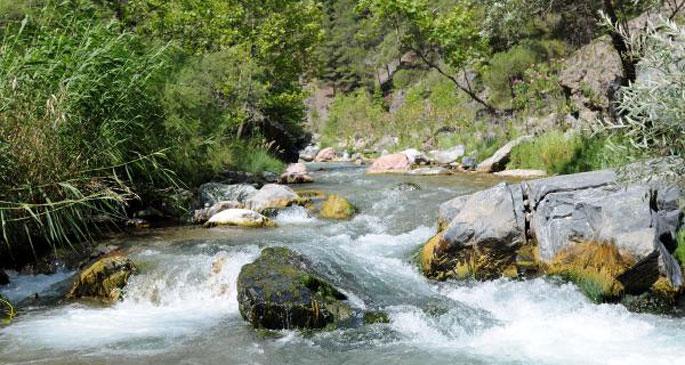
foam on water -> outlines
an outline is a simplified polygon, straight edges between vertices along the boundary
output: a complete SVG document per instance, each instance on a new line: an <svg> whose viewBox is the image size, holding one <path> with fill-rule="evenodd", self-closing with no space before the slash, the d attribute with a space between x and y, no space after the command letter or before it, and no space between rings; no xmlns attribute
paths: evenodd
<svg viewBox="0 0 685 365"><path fill-rule="evenodd" d="M314 223L318 220L309 213L306 208L299 206L291 206L279 212L275 218L276 222L282 225L285 224L291 224L295 225L310 224Z"/></svg>
<svg viewBox="0 0 685 365"><path fill-rule="evenodd" d="M148 251L140 257L155 261L143 261L140 274L133 277L126 289L124 301L107 308L87 306L80 304L71 304L32 316L21 317L11 326L2 331L3 337L20 346L31 345L59 349L89 348L126 343L134 347L157 342L160 346L169 345L175 337L198 335L202 330L215 325L222 317L239 315L236 294L236 280L242 266L254 260L260 250L255 246L249 246L233 251L221 251L213 255L154 255Z"/></svg>

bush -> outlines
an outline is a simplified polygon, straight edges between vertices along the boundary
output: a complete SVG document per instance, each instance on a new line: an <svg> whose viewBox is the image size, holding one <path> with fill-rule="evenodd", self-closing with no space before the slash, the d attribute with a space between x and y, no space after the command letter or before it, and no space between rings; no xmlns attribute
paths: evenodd
<svg viewBox="0 0 685 365"><path fill-rule="evenodd" d="M616 121L605 121L605 126L609 131L622 135L635 146L641 149L662 155L676 154L681 156L685 153L685 93L681 92L685 89L685 63L681 61L685 54L682 46L685 42L685 30L672 22L665 21L655 25L649 25L648 29L641 35L628 40L633 50L642 59L638 65L638 79L629 86L622 89L618 107L620 118Z"/></svg>
<svg viewBox="0 0 685 365"><path fill-rule="evenodd" d="M360 138L367 139L380 136L380 132L385 131L384 121L386 117L384 110L374 102L370 94L364 90L359 90L348 95L343 94L336 96L330 107L328 121L325 126L322 135L322 144L326 146L330 146L337 142L345 142L351 145L355 139Z"/></svg>
<svg viewBox="0 0 685 365"><path fill-rule="evenodd" d="M538 58L535 52L526 47L521 46L517 46L507 51L495 54L490 60L489 64L483 76L485 84L490 89L490 100L496 104L507 108L514 97L514 85L523 80L525 71L537 63Z"/></svg>
<svg viewBox="0 0 685 365"><path fill-rule="evenodd" d="M676 258L677 258L681 265L681 267L685 267L685 228L681 228L677 235L677 246L676 250L674 254Z"/></svg>

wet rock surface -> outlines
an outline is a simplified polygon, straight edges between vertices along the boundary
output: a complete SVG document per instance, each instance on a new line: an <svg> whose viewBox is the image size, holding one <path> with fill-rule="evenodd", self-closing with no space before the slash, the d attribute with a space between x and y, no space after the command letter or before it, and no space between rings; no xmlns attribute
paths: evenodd
<svg viewBox="0 0 685 365"><path fill-rule="evenodd" d="M238 299L241 316L256 328L277 329L318 329L350 319L352 315L352 308L344 302L347 297L314 272L309 262L300 254L283 247L265 248L257 260L243 267L238 278Z"/></svg>
<svg viewBox="0 0 685 365"><path fill-rule="evenodd" d="M272 227L276 224L261 214L251 210L243 209L226 209L214 215L205 223L205 227L228 226L232 226L250 228L255 228Z"/></svg>
<svg viewBox="0 0 685 365"><path fill-rule="evenodd" d="M74 299L83 298L91 298L98 299L110 302L115 301L121 298L122 290L126 285L130 276L135 272L136 268L132 260L120 252L114 252L98 259L86 266L83 270L78 273L66 298Z"/></svg>

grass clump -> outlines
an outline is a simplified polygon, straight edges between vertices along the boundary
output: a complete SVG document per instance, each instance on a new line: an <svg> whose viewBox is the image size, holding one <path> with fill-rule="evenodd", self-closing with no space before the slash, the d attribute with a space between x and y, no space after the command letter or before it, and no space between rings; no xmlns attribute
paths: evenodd
<svg viewBox="0 0 685 365"><path fill-rule="evenodd" d="M582 133L568 134L560 131L554 130L537 137L533 141L524 143L514 148L508 165L508 169L539 169L544 170L549 174L568 174L601 169L622 166L643 155L628 145L621 143L615 143L609 138L602 136L589 136Z"/></svg>
<svg viewBox="0 0 685 365"><path fill-rule="evenodd" d="M616 278L633 264L634 260L621 254L614 244L602 242L582 242L574 245L558 253L547 268L546 273L553 276L558 276L577 285L586 296L595 302L603 302L615 300L623 293L623 286Z"/></svg>
<svg viewBox="0 0 685 365"><path fill-rule="evenodd" d="M685 267L685 228L681 228L677 235L677 247L674 253L674 255L681 265L681 267Z"/></svg>

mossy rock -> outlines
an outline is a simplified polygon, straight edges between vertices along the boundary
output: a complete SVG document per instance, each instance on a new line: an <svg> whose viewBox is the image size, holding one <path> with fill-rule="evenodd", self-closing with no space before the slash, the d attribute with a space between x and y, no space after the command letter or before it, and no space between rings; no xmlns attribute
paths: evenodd
<svg viewBox="0 0 685 365"><path fill-rule="evenodd" d="M591 241L576 244L558 253L545 269L546 275L558 276L577 285L582 292L592 300L598 303L607 302L614 302L620 299L624 293L624 288L618 278L635 263L634 259L627 255L622 255L614 244L602 242L596 242Z"/></svg>
<svg viewBox="0 0 685 365"><path fill-rule="evenodd" d="M321 208L320 213L323 218L330 219L349 219L356 213L357 209L346 199L337 195L330 195L323 204Z"/></svg>
<svg viewBox="0 0 685 365"><path fill-rule="evenodd" d="M638 295L626 295L620 302L631 311L641 313L664 314L676 314L679 300L683 293L682 290L673 287L669 279L662 276L653 284L649 291Z"/></svg>
<svg viewBox="0 0 685 365"><path fill-rule="evenodd" d="M296 193L302 198L314 200L322 200L326 199L327 196L325 192L318 190L296 190Z"/></svg>
<svg viewBox="0 0 685 365"><path fill-rule="evenodd" d="M256 261L243 267L238 278L238 299L240 312L243 318L251 323L255 328L278 329L314 329L327 328L352 318L352 308L345 301L347 297L315 273L306 259L297 253L286 248L277 247L264 249Z"/></svg>
<svg viewBox="0 0 685 365"><path fill-rule="evenodd" d="M390 323L390 319L387 313L382 311L371 311L363 313L363 320L364 324L368 325L375 324L383 324Z"/></svg>
<svg viewBox="0 0 685 365"><path fill-rule="evenodd" d="M438 234L425 243L420 256L421 267L426 277L438 280L456 279L461 280L469 279L484 280L491 280L509 276L517 277L515 263L516 253L510 251L510 248L499 245L488 246L484 245L478 249L463 249L458 252L446 254L449 249L449 244L444 238L442 232Z"/></svg>
<svg viewBox="0 0 685 365"><path fill-rule="evenodd" d="M67 295L67 298L94 298L109 302L115 301L121 298L122 290L127 284L130 277L136 270L134 263L127 257L119 253L113 253L98 259L89 265L78 274L71 289Z"/></svg>
<svg viewBox="0 0 685 365"><path fill-rule="evenodd" d="M16 315L16 311L14 305L7 298L0 294L0 324L9 324Z"/></svg>

